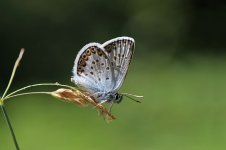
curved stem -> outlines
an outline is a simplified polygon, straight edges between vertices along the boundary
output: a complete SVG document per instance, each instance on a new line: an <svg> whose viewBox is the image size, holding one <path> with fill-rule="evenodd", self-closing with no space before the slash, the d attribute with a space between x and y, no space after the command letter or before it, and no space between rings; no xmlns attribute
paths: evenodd
<svg viewBox="0 0 226 150"><path fill-rule="evenodd" d="M23 93L17 94L10 96L5 97L5 99L3 100L9 99L15 97L26 95L40 94L44 94L51 95L51 92L26 92L28 93Z"/></svg>
<svg viewBox="0 0 226 150"><path fill-rule="evenodd" d="M17 142L16 137L11 124L8 116L5 108L4 105L1 105L1 108L4 115L4 117L7 123L7 125L11 133L11 135L13 139L14 144L16 148L16 150L19 150L19 146Z"/></svg>
<svg viewBox="0 0 226 150"><path fill-rule="evenodd" d="M9 89L14 77L15 73L20 61L22 58L24 51L24 49L21 49L20 53L14 65L13 69L9 82L5 91L2 97L0 98L4 99L5 96Z"/></svg>
<svg viewBox="0 0 226 150"><path fill-rule="evenodd" d="M68 85L64 85L59 83L41 83L39 84L35 84L26 86L15 91L11 93L6 96L5 96L4 100L7 99L9 99L7 98L12 96L12 95L24 90L32 87L43 86L49 86L47 85L53 86L57 86L66 87L72 89L76 89L73 87Z"/></svg>

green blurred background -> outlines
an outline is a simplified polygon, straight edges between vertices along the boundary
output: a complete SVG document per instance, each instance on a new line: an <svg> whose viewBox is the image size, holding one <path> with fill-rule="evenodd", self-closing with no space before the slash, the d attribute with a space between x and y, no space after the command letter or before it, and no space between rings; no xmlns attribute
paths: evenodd
<svg viewBox="0 0 226 150"><path fill-rule="evenodd" d="M118 118L109 124L99 117L96 110L91 107L81 107L59 101L49 96L40 95L19 97L6 101L6 106L20 146L22 150L73 150L77 149L98 150L105 149L114 150L118 149L143 150L224 150L226 146L226 53L226 2L222 0L215 1L207 0L165 0L161 1L155 0L116 0L112 1L100 0L73 0L56 1L50 0L22 0L18 1L9 0L0 2L0 38L1 52L0 75L0 90L1 95L8 82L13 65L21 47L27 48L12 86L11 91L30 84L46 82L58 82L73 85L70 80L74 60L78 51L86 44L90 42L98 42L102 43L109 39L124 35L133 37L136 41L136 48L134 58L130 67L128 75L120 91L146 96L140 105L125 98L121 104L113 106L113 114ZM15 150L12 140L1 113L0 118L0 150ZM53 89L46 87L33 90L46 91Z"/></svg>

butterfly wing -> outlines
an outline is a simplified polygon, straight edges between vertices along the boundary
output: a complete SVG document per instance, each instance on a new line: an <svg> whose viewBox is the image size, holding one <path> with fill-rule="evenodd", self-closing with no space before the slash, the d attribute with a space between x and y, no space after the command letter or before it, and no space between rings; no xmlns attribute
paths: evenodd
<svg viewBox="0 0 226 150"><path fill-rule="evenodd" d="M108 58L103 49L99 43L92 43L85 45L78 53L74 63L73 71L73 75L72 79L75 83L77 85L86 91L92 94L99 93L106 93L106 91L111 91L114 87L113 77L114 77L113 73L111 69L110 62Z"/></svg>
<svg viewBox="0 0 226 150"><path fill-rule="evenodd" d="M124 80L128 70L129 65L131 61L132 57L134 51L135 43L134 39L129 37L119 37L108 41L103 44L102 45L103 48L106 54L107 55L112 66L114 71L113 72L114 78L116 83L115 84L114 90L116 90L117 91L121 86Z"/></svg>

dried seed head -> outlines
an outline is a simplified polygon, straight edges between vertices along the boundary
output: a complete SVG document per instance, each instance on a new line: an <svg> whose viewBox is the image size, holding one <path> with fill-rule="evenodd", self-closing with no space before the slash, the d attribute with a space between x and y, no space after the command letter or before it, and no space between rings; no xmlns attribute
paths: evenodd
<svg viewBox="0 0 226 150"><path fill-rule="evenodd" d="M104 106L100 104L88 94L77 89L71 90L73 89L67 89L61 88L55 91L51 92L51 95L63 101L67 102L74 103L78 104L82 106L87 106L85 105L90 104L92 105L97 109L107 122L109 122L115 119L116 119Z"/></svg>
<svg viewBox="0 0 226 150"><path fill-rule="evenodd" d="M75 103L80 104L78 105L83 105L87 104L87 101L82 97L82 93L78 90L74 90L61 88L62 89L59 89L53 92L51 92L51 95L57 98L66 102Z"/></svg>

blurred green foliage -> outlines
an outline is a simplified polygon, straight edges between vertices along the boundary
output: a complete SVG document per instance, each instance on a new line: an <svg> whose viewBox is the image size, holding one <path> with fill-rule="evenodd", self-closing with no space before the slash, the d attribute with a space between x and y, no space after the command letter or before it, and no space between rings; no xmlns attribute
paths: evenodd
<svg viewBox="0 0 226 150"><path fill-rule="evenodd" d="M26 51L15 78L11 91L29 84L44 82L59 82L73 85L70 81L71 72L77 52L86 44L90 42L103 42L112 38L124 35L133 37L136 41L135 55L126 80L121 91L146 96L140 105L125 98L122 103L113 107L113 113L118 119L108 125L102 118L98 116L96 110L91 107L81 108L72 104L64 103L48 96L28 96L12 99L6 102L6 106L22 150L52 150L64 149L68 150L77 149L113 149L128 149L135 150L140 149L167 150L171 149L176 150L225 149L226 131L226 101L226 75L225 46L226 24L225 20L226 12L226 5L225 1L177 0L167 0L163 1L151 0L141 0L107 1L103 0L63 1L42 0L36 1L23 0L19 1L0 1L0 15L1 19L0 28L1 61L0 66L0 93L2 93L8 81L12 67L21 47L25 47ZM1 114L0 119L0 150L13 150L14 147L8 130ZM46 88L40 90L52 90Z"/></svg>
<svg viewBox="0 0 226 150"><path fill-rule="evenodd" d="M162 1L152 0L141 0L137 1L133 0L118 0L110 1L100 0L66 1L41 0L30 1L26 0L14 1L0 1L0 15L1 19L0 28L0 39L2 60L0 65L1 77L5 86L13 61L21 47L26 48L25 58L23 60L23 72L20 72L17 77L21 81L46 80L50 79L54 80L58 80L63 77L69 76L77 52L86 44L93 41L102 43L115 37L124 35L131 36L136 40L136 57L142 59L141 55L160 56L174 59L186 57L192 53L198 53L202 55L209 54L224 54L225 50L226 20L225 22L226 10L225 12L226 4L223 0L215 2L209 0L205 1L197 0L166 0Z"/></svg>
<svg viewBox="0 0 226 150"><path fill-rule="evenodd" d="M113 114L118 118L109 124L104 121L102 117L98 116L96 110L91 107L82 108L74 105L62 102L48 96L28 96L12 99L6 102L6 106L9 112L21 149L28 150L30 149L35 150L56 150L65 149L69 150L76 149L107 149L111 150L118 149L132 149L130 150L144 149L163 150L176 149L201 150L212 149L223 150L226 146L225 142L226 138L226 101L225 103L226 95L225 91L226 87L226 63L218 60L204 59L200 63L200 59L191 63L183 63L173 62L167 66L159 64L153 64L152 67L148 68L138 61L132 65L123 87L121 91L144 95L145 97L140 104L125 98L121 104L113 106ZM10 136L3 119L0 119L1 131L0 138L1 140L0 149L5 150L10 150L14 148Z"/></svg>

